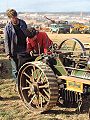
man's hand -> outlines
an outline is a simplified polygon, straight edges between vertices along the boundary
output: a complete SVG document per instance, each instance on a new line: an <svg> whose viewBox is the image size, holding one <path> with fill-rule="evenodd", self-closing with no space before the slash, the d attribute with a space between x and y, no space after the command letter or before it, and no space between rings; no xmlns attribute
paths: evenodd
<svg viewBox="0 0 90 120"><path fill-rule="evenodd" d="M33 51L30 51L30 55L33 56Z"/></svg>
<svg viewBox="0 0 90 120"><path fill-rule="evenodd" d="M11 56L9 55L7 55L7 59L10 60L11 58Z"/></svg>

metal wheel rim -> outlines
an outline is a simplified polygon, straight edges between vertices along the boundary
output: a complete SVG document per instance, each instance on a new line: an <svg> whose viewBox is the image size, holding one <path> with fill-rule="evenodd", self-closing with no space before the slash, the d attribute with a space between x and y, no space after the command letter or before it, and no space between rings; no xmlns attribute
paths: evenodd
<svg viewBox="0 0 90 120"><path fill-rule="evenodd" d="M82 42L81 44L81 41L75 38L71 38L73 39L67 39L62 42L61 43L59 46L60 51L63 45L64 43L65 45L65 42L69 41L73 42L73 41L80 46L83 56L86 56L86 51L84 46ZM73 47L72 52L74 52L74 53L78 51L74 51L75 49L75 45L74 48ZM68 53L69 51L67 47Z"/></svg>
<svg viewBox="0 0 90 120"><path fill-rule="evenodd" d="M20 81L18 83L19 95L20 93L21 98L24 102L27 108L28 106L29 110L39 113L46 111L49 109L54 105L55 105L56 99L58 99L58 89L55 96L54 94L54 96L55 99L53 103L52 96L53 96L52 93L52 89L53 89L49 83L49 81L47 77L44 73L42 69L40 67L36 68L38 67L33 64L31 66L31 63L29 63L25 65L23 71L21 70L22 72L19 71L19 79ZM37 73L37 77L33 79L32 76L28 76L27 72L29 68L33 68L37 70L36 71L40 72L40 76L39 77ZM57 86L57 89L59 88L58 87L56 83L54 84L56 85L55 90ZM42 79L42 77L44 74L44 79ZM34 74L36 73L32 71L33 75ZM31 94L30 95L30 96L27 95ZM30 70L29 72L31 72ZM22 82L23 81L25 82Z"/></svg>

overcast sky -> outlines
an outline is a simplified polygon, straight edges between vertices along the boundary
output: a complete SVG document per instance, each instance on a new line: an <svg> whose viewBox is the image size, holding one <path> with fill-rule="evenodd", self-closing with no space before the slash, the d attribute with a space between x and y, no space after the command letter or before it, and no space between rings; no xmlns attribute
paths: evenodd
<svg viewBox="0 0 90 120"><path fill-rule="evenodd" d="M76 11L80 11L84 12L85 11L90 11L90 0L0 0L0 12L4 12L9 8L13 8L17 10L19 12L24 12L22 11L28 12L26 11L31 12L69 12Z"/></svg>

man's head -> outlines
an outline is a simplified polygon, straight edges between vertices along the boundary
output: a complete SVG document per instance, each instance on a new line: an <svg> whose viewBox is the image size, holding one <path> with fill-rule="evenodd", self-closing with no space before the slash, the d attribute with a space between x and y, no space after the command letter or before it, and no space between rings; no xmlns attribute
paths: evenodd
<svg viewBox="0 0 90 120"><path fill-rule="evenodd" d="M8 17L14 25L18 24L18 21L17 14L16 10L12 9L8 9L6 12L6 13Z"/></svg>
<svg viewBox="0 0 90 120"><path fill-rule="evenodd" d="M26 31L26 33L27 37L28 37L34 40L36 37L38 33L38 31L34 28L30 27L32 28L28 28Z"/></svg>

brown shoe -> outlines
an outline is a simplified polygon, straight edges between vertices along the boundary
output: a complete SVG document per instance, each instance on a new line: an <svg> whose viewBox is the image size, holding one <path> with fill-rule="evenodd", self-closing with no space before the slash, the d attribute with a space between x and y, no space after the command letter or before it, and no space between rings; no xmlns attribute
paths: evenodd
<svg viewBox="0 0 90 120"><path fill-rule="evenodd" d="M3 97L0 96L0 100L3 100Z"/></svg>

